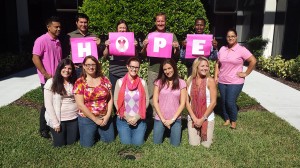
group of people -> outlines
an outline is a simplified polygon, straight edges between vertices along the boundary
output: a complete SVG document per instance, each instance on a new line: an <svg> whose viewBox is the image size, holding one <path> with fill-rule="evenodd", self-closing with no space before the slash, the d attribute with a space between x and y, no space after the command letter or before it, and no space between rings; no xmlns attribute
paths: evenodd
<svg viewBox="0 0 300 168"><path fill-rule="evenodd" d="M181 116L182 111L186 108L188 112L188 136L190 145L202 145L209 148L212 143L214 128L214 110L217 100L217 86L220 92L223 116L225 120L224 125L230 125L231 129L236 129L237 111L236 100L243 86L245 77L255 68L256 58L244 47L237 44L237 32L233 29L228 30L226 38L228 45L223 47L218 51L216 39L212 41L213 45L209 59L217 59L214 79L210 76L208 58L201 56L188 62L192 63L190 75L187 82L180 78L178 72L176 62L183 51L180 47L175 35L173 33L173 43L172 58L165 59L149 57L150 64L148 70L148 77L147 82L137 75L140 68L140 60L136 57L109 56L109 40L105 41L105 45L102 53L104 57L110 57L109 78L103 75L101 64L94 56L86 56L81 64L74 64L70 58L62 59L62 51L61 44L58 39L61 29L60 21L55 17L51 17L46 23L48 32L36 39L33 49L33 61L37 69L41 84L44 97L45 105L41 110L40 117L40 135L45 138L50 138L49 131L52 133L54 147L72 144L79 139L81 145L85 147L91 147L98 139L104 142L112 142L115 137L114 125L116 125L121 144L143 145L145 138L147 113L151 113L154 119L153 134L153 142L160 145L163 141L166 130L170 132L170 143L175 146L179 146L181 141L181 129L182 125ZM82 37L95 37L96 44L100 47L101 42L99 38L88 31L88 16L84 14L78 14L76 18L77 30L68 34L70 38ZM155 15L155 27L157 32L166 32L166 16L163 12ZM195 33L204 34L205 20L200 18L195 20ZM128 32L128 26L125 20L120 20L116 27L116 32ZM140 54L146 56L148 41L146 36ZM243 64L246 60L249 64L247 70L243 72ZM146 110L150 102L153 111ZM115 120L111 117L115 108Z"/></svg>

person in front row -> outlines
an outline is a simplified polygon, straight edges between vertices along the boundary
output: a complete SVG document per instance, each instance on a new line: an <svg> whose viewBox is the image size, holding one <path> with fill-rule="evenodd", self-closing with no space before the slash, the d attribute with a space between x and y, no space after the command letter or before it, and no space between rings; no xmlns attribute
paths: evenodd
<svg viewBox="0 0 300 168"><path fill-rule="evenodd" d="M80 144L85 147L90 147L94 144L95 140L95 134L96 132L100 135L100 140L106 142L110 142L114 140L114 130L111 115L113 104L113 99L111 93L111 84L109 80L103 75L101 70L101 66L97 59L93 56L86 56L83 61L83 69L81 77L76 80L73 91L75 95L75 99L79 110L79 114L78 118L80 137Z"/></svg>
<svg viewBox="0 0 300 168"><path fill-rule="evenodd" d="M157 112L154 119L153 140L155 144L160 144L163 140L163 136L166 128L170 130L170 143L175 146L179 146L181 139L181 113L185 106L186 96L186 85L185 81L179 78L177 67L175 61L172 59L165 59L161 64L159 69L159 73L157 78L154 83L153 103L156 111Z"/></svg>
<svg viewBox="0 0 300 168"><path fill-rule="evenodd" d="M59 63L53 78L48 79L44 87L44 101L46 109L45 115L45 119L52 135L53 139L53 146L58 147L72 144L76 142L79 135L78 132L78 123L77 119L78 113L78 109L72 92L74 84L76 80L76 76L75 67L73 63L70 59L64 59Z"/></svg>
<svg viewBox="0 0 300 168"><path fill-rule="evenodd" d="M144 144L144 137L146 130L147 126L145 121L146 117L146 109L149 104L149 99L147 85L143 79L138 76L138 72L140 67L140 60L134 57L128 58L127 65L128 73L124 77L117 80L115 89L114 94L114 103L117 110L117 115L116 124L117 128L120 138L122 144L132 144L138 146Z"/></svg>
<svg viewBox="0 0 300 168"><path fill-rule="evenodd" d="M191 76L187 79L187 92L188 92L187 96L186 107L189 113L188 120L188 134L189 144L195 146L202 145L205 147L209 148L212 143L214 128L214 118L215 118L213 110L216 105L217 93L217 88L214 79L210 75L209 66L209 62L207 58L203 57L199 57L194 60L192 68L192 72Z"/></svg>

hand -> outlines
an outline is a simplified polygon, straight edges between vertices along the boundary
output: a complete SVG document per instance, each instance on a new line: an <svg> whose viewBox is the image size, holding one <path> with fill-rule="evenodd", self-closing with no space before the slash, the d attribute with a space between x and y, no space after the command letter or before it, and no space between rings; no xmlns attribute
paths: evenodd
<svg viewBox="0 0 300 168"><path fill-rule="evenodd" d="M194 120L194 124L196 128L200 128L205 120L203 117L199 119L198 118Z"/></svg>
<svg viewBox="0 0 300 168"><path fill-rule="evenodd" d="M243 72L238 72L237 75L241 78L245 78L247 75L247 73Z"/></svg>
<svg viewBox="0 0 300 168"><path fill-rule="evenodd" d="M105 45L107 48L110 44L110 41L108 40L105 41Z"/></svg>
<svg viewBox="0 0 300 168"><path fill-rule="evenodd" d="M161 120L164 125L165 126L169 129L170 129L170 125L168 121L169 120L162 119Z"/></svg>
<svg viewBox="0 0 300 168"><path fill-rule="evenodd" d="M135 39L134 41L134 45L137 46L138 44L138 43Z"/></svg>
<svg viewBox="0 0 300 168"><path fill-rule="evenodd" d="M103 123L103 117L96 117L95 121L94 121L97 125L101 126Z"/></svg>
<svg viewBox="0 0 300 168"><path fill-rule="evenodd" d="M146 48L148 44L148 39L145 39L143 42L143 47Z"/></svg>
<svg viewBox="0 0 300 168"><path fill-rule="evenodd" d="M60 126L57 126L59 127L54 128L55 132L58 132L56 133L60 132Z"/></svg>
<svg viewBox="0 0 300 168"><path fill-rule="evenodd" d="M179 45L178 41L174 41L172 44L172 45L174 48L178 48L179 46Z"/></svg>
<svg viewBox="0 0 300 168"><path fill-rule="evenodd" d="M111 117L106 115L102 117L102 121L103 119L102 124L99 125L101 126L105 126L108 122L110 118Z"/></svg>
<svg viewBox="0 0 300 168"><path fill-rule="evenodd" d="M93 40L97 42L96 43L97 46L100 45L101 41L101 39L97 37Z"/></svg>
<svg viewBox="0 0 300 168"><path fill-rule="evenodd" d="M52 76L46 72L45 74L42 75L47 79L50 79Z"/></svg>
<svg viewBox="0 0 300 168"><path fill-rule="evenodd" d="M126 118L126 120L129 125L136 126L137 125L137 121L135 117L130 117Z"/></svg>

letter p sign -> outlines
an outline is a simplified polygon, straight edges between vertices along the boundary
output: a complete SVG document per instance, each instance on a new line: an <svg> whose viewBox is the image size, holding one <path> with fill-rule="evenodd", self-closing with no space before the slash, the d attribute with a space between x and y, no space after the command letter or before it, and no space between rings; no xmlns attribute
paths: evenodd
<svg viewBox="0 0 300 168"><path fill-rule="evenodd" d="M165 38L163 38L155 37L154 40L154 45L153 52L159 52L160 47L161 48L164 48L166 46L167 42Z"/></svg>

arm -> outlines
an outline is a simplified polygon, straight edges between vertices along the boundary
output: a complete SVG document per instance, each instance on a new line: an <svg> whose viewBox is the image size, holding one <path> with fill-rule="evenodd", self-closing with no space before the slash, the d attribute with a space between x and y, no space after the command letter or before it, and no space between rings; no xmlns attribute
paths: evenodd
<svg viewBox="0 0 300 168"><path fill-rule="evenodd" d="M141 51L141 53L143 56L147 56L147 51L148 39L146 38L143 42L143 47Z"/></svg>
<svg viewBox="0 0 300 168"><path fill-rule="evenodd" d="M149 105L149 95L147 83L144 81L144 85L145 83L144 88L146 96L146 109Z"/></svg>
<svg viewBox="0 0 300 168"><path fill-rule="evenodd" d="M101 125L103 122L103 118L96 117L91 111L90 113L90 110L85 106L84 101L84 96L81 94L75 94L75 100L78 107L78 109L80 109L86 117L90 118L93 121L98 125Z"/></svg>
<svg viewBox="0 0 300 168"><path fill-rule="evenodd" d="M111 41L107 40L105 42L105 46L106 46L103 52L103 56L106 57L109 55L109 49L108 49L110 42Z"/></svg>
<svg viewBox="0 0 300 168"><path fill-rule="evenodd" d="M51 78L51 75L49 74L48 73L45 69L42 63L42 61L41 61L39 56L34 54L33 55L32 60L37 69L41 72L43 76L47 79Z"/></svg>
<svg viewBox="0 0 300 168"><path fill-rule="evenodd" d="M159 102L158 104L159 100L158 101L159 93L159 88L156 84L154 87L153 98L153 104L157 114L163 123L165 123L166 120L164 118L161 112L159 106Z"/></svg>
<svg viewBox="0 0 300 168"><path fill-rule="evenodd" d="M244 78L250 74L253 70L255 67L257 61L255 57L252 55L246 60L249 64L247 70L244 72L238 72L238 73L237 75L242 78Z"/></svg>
<svg viewBox="0 0 300 168"><path fill-rule="evenodd" d="M220 65L219 61L218 59L215 65L214 79L216 84L218 83L219 67L219 63Z"/></svg>
<svg viewBox="0 0 300 168"><path fill-rule="evenodd" d="M103 121L101 125L100 123L100 126L105 126L110 118L111 116L113 104L113 98L111 90L110 93L111 97L108 103L107 112L107 114L106 115L102 117Z"/></svg>
<svg viewBox="0 0 300 168"><path fill-rule="evenodd" d="M114 99L114 105L117 111L118 109L118 104L117 104L119 92L120 90L120 86L121 84L122 86L122 81L119 80L121 79L118 79L115 85L114 96L113 95ZM120 82L120 85L119 84Z"/></svg>
<svg viewBox="0 0 300 168"><path fill-rule="evenodd" d="M53 105L53 92L47 89L44 89L44 102L46 110L46 113L48 113L49 118L54 130L57 132L61 131L60 130L60 124L58 119L57 118Z"/></svg>
<svg viewBox="0 0 300 168"><path fill-rule="evenodd" d="M178 41L174 41L172 44L172 45L174 49L173 53L174 55L174 56L178 57L180 54L179 44Z"/></svg>

